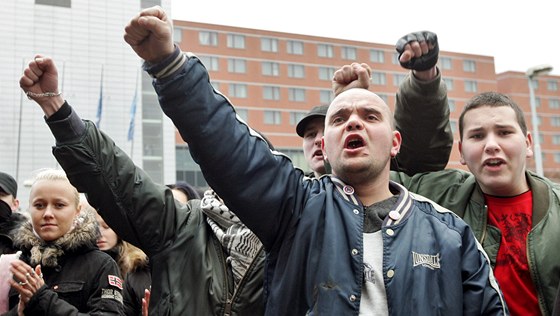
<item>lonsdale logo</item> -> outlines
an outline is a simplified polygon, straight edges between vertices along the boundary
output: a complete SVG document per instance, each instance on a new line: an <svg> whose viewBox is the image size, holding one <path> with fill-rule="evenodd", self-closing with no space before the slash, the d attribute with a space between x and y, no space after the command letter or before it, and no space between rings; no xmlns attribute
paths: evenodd
<svg viewBox="0 0 560 316"><path fill-rule="evenodd" d="M413 267L419 266L419 265L432 269L432 270L441 268L440 267L440 255L439 253L435 255L424 254L420 254L413 251L412 250L413 262Z"/></svg>

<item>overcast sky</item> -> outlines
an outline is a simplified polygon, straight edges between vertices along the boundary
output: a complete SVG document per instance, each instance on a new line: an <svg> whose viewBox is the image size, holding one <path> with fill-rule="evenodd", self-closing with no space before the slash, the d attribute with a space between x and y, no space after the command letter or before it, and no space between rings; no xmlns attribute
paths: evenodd
<svg viewBox="0 0 560 316"><path fill-rule="evenodd" d="M560 76L560 6L553 0L510 1L496 0L444 1L428 0L385 0L381 1L369 0L352 1L316 0L287 0L279 1L257 0L208 0L202 1L172 0L172 18L174 19L318 36L387 44L393 45L402 36L412 31L429 30L437 33L441 50L456 52L493 56L497 73L509 70L525 72L529 68L537 65L548 64L554 67L552 74Z"/></svg>

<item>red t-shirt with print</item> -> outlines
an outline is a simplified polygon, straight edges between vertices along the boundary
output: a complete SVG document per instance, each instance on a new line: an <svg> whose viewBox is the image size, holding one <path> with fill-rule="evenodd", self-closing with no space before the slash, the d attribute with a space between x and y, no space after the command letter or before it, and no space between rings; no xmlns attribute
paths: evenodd
<svg viewBox="0 0 560 316"><path fill-rule="evenodd" d="M527 237L532 225L532 192L528 191L517 196L511 197L498 197L485 195L488 211L488 224L497 227L501 232L501 243L498 251L494 273L503 293L511 315L541 315L539 307L535 288L530 275L527 256Z"/></svg>

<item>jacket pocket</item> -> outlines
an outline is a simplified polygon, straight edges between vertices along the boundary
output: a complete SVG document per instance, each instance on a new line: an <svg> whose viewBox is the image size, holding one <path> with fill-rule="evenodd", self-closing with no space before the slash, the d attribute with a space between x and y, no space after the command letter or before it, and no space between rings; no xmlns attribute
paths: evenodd
<svg viewBox="0 0 560 316"><path fill-rule="evenodd" d="M84 289L85 282L81 281L70 281L68 282L61 282L52 286L51 289L62 299L71 304L79 309L82 307L84 293L83 289Z"/></svg>

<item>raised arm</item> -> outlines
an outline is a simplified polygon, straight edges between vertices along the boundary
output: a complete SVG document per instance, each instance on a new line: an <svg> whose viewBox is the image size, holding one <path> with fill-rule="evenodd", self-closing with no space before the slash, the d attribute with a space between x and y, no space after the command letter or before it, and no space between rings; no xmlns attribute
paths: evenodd
<svg viewBox="0 0 560 316"><path fill-rule="evenodd" d="M175 206L172 194L165 186L154 183L140 168L136 167L127 154L114 144L112 139L97 129L92 122L81 120L78 115L58 93L58 81L56 65L51 58L37 55L25 70L20 80L20 86L32 99L36 101L44 112L46 121L57 142L53 153L67 175L71 183L80 191L87 195L89 203L98 210L104 219L119 236L137 246L150 255L164 248L165 241L175 238L176 214L187 214L187 212L175 212Z"/></svg>
<svg viewBox="0 0 560 316"><path fill-rule="evenodd" d="M189 145L190 152L195 162L199 164L207 182L239 217L261 240L266 247L270 247L288 224L293 214L297 214L299 205L303 205L303 195L301 195L303 172L294 168L290 160L285 156L270 150L268 144L262 137L243 122L237 119L235 109L226 97L213 89L206 70L198 58L192 54L183 54L176 46L170 55L168 50L160 51L158 59L147 52L155 50L149 45L158 45L149 38L161 34L171 34L171 25L163 21L148 23L154 19L160 19L163 15L161 8L155 7L143 11L129 23L125 29L125 40L132 45L139 56L146 59L145 70L155 79L154 84L162 110L173 122L182 137ZM168 38L164 46L172 43L172 39Z"/></svg>
<svg viewBox="0 0 560 316"><path fill-rule="evenodd" d="M395 162L399 165L392 169L412 175L421 172L443 170L447 164L453 144L453 136L449 121L449 111L446 86L441 79L441 74L436 65L438 60L439 50L436 34L428 31L410 33L404 36L397 42L396 49L400 53L399 58L401 66L411 70L400 86L396 96L397 100L394 114L396 127L401 133L403 140L400 150Z"/></svg>

